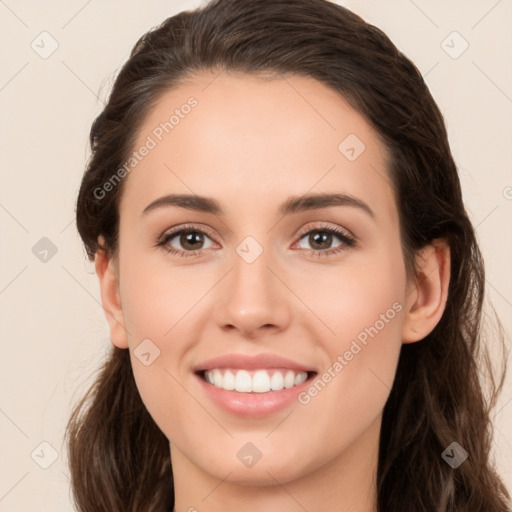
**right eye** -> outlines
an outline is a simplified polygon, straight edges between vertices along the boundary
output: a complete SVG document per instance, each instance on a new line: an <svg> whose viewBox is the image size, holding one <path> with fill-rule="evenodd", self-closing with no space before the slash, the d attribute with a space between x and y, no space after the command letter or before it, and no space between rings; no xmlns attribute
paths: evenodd
<svg viewBox="0 0 512 512"><path fill-rule="evenodd" d="M205 243L205 237L212 242L212 241L208 234L203 230L194 226L185 226L166 233L157 240L156 245L163 248L166 252L180 256L186 257L198 255L205 247L196 247L201 246ZM180 247L176 247L176 243L182 246ZM212 244L210 246L206 248L211 248Z"/></svg>

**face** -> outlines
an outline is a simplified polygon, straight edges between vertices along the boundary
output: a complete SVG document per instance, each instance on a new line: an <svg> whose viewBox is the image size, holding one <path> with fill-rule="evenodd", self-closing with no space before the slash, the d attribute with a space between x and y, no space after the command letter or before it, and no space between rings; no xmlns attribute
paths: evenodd
<svg viewBox="0 0 512 512"><path fill-rule="evenodd" d="M139 130L134 150L144 154L126 176L120 208L119 260L113 263L118 278L122 328L111 339L116 345L129 349L137 386L149 412L170 442L173 464L181 463L213 477L244 483L290 482L324 468L356 461L356 454L375 458L382 411L392 386L401 345L408 297L406 273L400 243L398 213L387 170L387 152L372 127L335 92L313 79L295 76L270 80L252 75L223 73L198 75L162 96ZM188 199L159 199L172 195L188 195Z"/></svg>

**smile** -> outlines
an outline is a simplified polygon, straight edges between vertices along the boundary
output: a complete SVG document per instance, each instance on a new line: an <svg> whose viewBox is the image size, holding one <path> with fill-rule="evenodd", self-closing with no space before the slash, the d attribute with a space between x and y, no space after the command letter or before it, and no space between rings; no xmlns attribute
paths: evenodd
<svg viewBox="0 0 512 512"><path fill-rule="evenodd" d="M240 393L266 393L272 391L280 391L284 389L290 389L301 384L307 380L308 376L308 372L289 369L258 369L252 370L236 369L217 368L204 371L203 376L204 380L217 388Z"/></svg>
<svg viewBox="0 0 512 512"><path fill-rule="evenodd" d="M318 373L317 365L301 362L273 353L246 354L238 353L230 353L221 355L199 362L191 369L205 397L209 401L224 411L240 417L260 418L280 412L297 405L297 397L300 392L307 388Z"/></svg>

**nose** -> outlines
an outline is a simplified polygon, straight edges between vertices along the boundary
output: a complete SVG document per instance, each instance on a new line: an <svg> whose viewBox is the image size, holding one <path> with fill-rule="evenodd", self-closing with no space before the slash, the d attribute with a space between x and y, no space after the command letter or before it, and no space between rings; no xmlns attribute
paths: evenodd
<svg viewBox="0 0 512 512"><path fill-rule="evenodd" d="M273 261L269 250L265 249L254 261L247 260L235 252L231 270L223 280L218 290L217 303L215 310L215 322L224 331L237 331L239 335L252 339L273 333L281 332L287 328L291 319L290 302L292 294L285 285L286 280L279 268Z"/></svg>

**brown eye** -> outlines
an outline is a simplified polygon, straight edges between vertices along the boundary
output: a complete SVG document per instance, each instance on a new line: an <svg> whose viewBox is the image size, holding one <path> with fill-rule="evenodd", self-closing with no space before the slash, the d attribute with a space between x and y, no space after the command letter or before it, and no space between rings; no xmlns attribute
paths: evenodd
<svg viewBox="0 0 512 512"><path fill-rule="evenodd" d="M191 231L187 232L182 232L179 237L179 241L182 247L187 250L196 250L201 248L201 246L204 242L204 235L197 231Z"/></svg>
<svg viewBox="0 0 512 512"><path fill-rule="evenodd" d="M336 228L326 226L324 227L319 227L305 232L301 237L299 243L307 242L310 246L309 248L315 256L320 256L334 254L352 247L356 244L355 238ZM332 245L336 240L340 241L333 247ZM308 247L300 246L304 249L308 249Z"/></svg>
<svg viewBox="0 0 512 512"><path fill-rule="evenodd" d="M331 247L332 241L332 234L324 232L317 231L309 235L308 240L313 249L327 249Z"/></svg>
<svg viewBox="0 0 512 512"><path fill-rule="evenodd" d="M193 227L185 227L163 235L156 245L161 247L168 252L182 256L194 256L204 249L211 248L213 245L211 238L201 229L191 226ZM210 245L205 246L204 244L209 241Z"/></svg>

